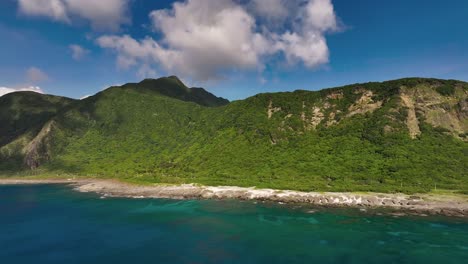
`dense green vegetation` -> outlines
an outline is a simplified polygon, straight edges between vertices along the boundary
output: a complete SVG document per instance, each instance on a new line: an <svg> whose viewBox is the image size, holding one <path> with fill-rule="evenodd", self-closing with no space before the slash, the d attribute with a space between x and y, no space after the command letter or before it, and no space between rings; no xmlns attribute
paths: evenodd
<svg viewBox="0 0 468 264"><path fill-rule="evenodd" d="M304 190L337 191L425 192L435 188L443 189L468 190L468 152L467 143L444 130L424 122L424 116L419 114L421 135L414 139L409 136L406 120L408 108L402 106L399 95L401 87L438 90L446 85L458 87L464 83L431 79L405 79L381 83L359 84L313 92L307 91L256 95L248 99L229 103L200 89L189 89L176 78L172 77L111 88L96 95L72 104L65 103L60 111L52 110L50 105L45 105L40 112L32 109L54 124L44 143L49 160L33 173L22 166L21 155L0 155L0 174L9 175L22 174L69 174L93 177L113 177L142 182L171 183L198 183L210 185L232 185ZM372 102L383 102L377 109L352 115L348 114L362 95L361 90L372 91ZM19 134L25 132L7 124L1 131L1 149L12 149L9 136L12 130ZM320 107L323 118L315 128L310 126L312 117L317 116L312 106ZM467 92L465 88L453 88L453 95L456 91ZM30 104L22 110L28 113Z"/></svg>
<svg viewBox="0 0 468 264"><path fill-rule="evenodd" d="M436 89L437 93L438 91L441 95L448 96L454 95L455 91L454 86L448 85L442 85L444 86L437 87Z"/></svg>
<svg viewBox="0 0 468 264"><path fill-rule="evenodd" d="M141 92L148 92L155 93L184 101L194 102L200 105L210 107L227 105L229 101L223 98L219 98L208 92L202 88L189 88L182 83L178 78L174 76L169 76L171 77L156 79L146 79L139 83L130 83L118 88L121 89L128 89L132 90L137 89Z"/></svg>
<svg viewBox="0 0 468 264"><path fill-rule="evenodd" d="M0 147L12 140L30 130L36 130L41 128L45 122L51 118L61 110L73 103L74 99L48 95L44 95L32 92L16 92L0 97Z"/></svg>

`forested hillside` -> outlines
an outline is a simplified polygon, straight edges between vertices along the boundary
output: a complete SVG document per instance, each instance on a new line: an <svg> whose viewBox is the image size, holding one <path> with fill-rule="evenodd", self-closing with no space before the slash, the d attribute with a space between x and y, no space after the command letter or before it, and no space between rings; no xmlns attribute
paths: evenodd
<svg viewBox="0 0 468 264"><path fill-rule="evenodd" d="M112 178L123 178L133 181L167 183L198 183L212 185L233 185L267 187L288 189L334 191L352 191L419 192L439 188L468 191L468 147L467 142L468 120L468 83L458 81L414 78L378 83L357 84L318 91L303 91L263 94L230 103L199 88L187 88L176 76L110 88L93 96L79 101L30 93L16 93L0 97L0 175L69 175Z"/></svg>

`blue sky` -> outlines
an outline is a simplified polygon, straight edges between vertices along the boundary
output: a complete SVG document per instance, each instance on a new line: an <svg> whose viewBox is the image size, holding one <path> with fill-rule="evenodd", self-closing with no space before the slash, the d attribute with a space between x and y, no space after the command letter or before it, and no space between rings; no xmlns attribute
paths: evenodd
<svg viewBox="0 0 468 264"><path fill-rule="evenodd" d="M289 91L299 89L313 90L359 82L380 81L412 76L468 80L468 1L460 0L441 1L437 0L416 1L334 0L195 0L185 1L111 0L94 1L90 0L5 0L0 2L0 59L0 92L32 88L47 93L77 98L92 94L112 85L171 75L178 75L190 86L202 86L217 95L233 100L245 98L262 92Z"/></svg>

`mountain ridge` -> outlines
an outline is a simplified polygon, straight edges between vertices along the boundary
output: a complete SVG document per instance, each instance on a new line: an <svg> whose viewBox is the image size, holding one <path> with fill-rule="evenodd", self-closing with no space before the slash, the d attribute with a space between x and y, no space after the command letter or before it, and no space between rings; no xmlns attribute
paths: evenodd
<svg viewBox="0 0 468 264"><path fill-rule="evenodd" d="M180 79L175 76L171 76L167 77L163 77L156 79L145 79L138 83L128 83L121 86L114 86L110 88L135 89L150 91L158 93L162 95L185 101L193 102L202 105L202 106L213 107L225 105L229 103L229 100L214 95L203 88L195 87L190 88L185 85Z"/></svg>
<svg viewBox="0 0 468 264"><path fill-rule="evenodd" d="M468 83L452 80L409 78L390 81L355 84L316 91L297 90L293 92L265 93L228 103L211 94L206 97L189 96L192 90L172 77L112 87L90 97L71 104L45 122L39 132L21 135L0 147L0 173L27 171L27 167L38 173L66 173L136 179L140 181L175 183L196 182L213 185L217 184L315 190L362 190L395 191L426 190L435 184L449 188L468 188L466 166L468 118ZM175 83L176 91L171 89Z"/></svg>

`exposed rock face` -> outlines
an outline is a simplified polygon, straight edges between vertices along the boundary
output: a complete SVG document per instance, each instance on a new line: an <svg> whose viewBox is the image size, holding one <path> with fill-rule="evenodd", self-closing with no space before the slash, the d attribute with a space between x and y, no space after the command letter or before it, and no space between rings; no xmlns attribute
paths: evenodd
<svg viewBox="0 0 468 264"><path fill-rule="evenodd" d="M468 124L468 89L462 84L453 84L454 90L453 94L444 95L437 91L440 86L448 84L434 82L436 83L424 83L409 87L398 85L394 87L395 91L382 96L383 91L375 90L358 86L347 92L343 90L333 90L320 97L309 99L302 97L298 108L296 103L278 100L275 106L271 97L267 109L267 116L270 120L275 113L281 113L283 120L278 126L278 131L295 131L301 134L307 131L315 130L319 126L330 127L339 124L342 120L359 115L369 114L383 108L387 103L391 103L392 107L388 108L383 116L391 123L383 125L383 133L387 134L401 130L402 121L408 130L409 137L415 139L422 134L421 127L426 123L435 128L439 128L460 139L467 140ZM303 124L300 128L287 125L286 120L295 120L295 116ZM405 120L398 117L399 113L406 113Z"/></svg>
<svg viewBox="0 0 468 264"><path fill-rule="evenodd" d="M305 102L303 100L302 105L302 111L300 116L302 121L305 122L306 120L305 108L306 108Z"/></svg>
<svg viewBox="0 0 468 264"><path fill-rule="evenodd" d="M421 87L410 88L402 87L400 95L402 105L408 109L407 125L410 132L410 136L414 138L420 134L419 122L423 121L435 127L440 127L459 139L461 134L467 133L468 129L468 91L462 87L455 87L455 91L453 96L444 96L438 93L434 87ZM424 120L418 120L419 115Z"/></svg>
<svg viewBox="0 0 468 264"><path fill-rule="evenodd" d="M362 94L362 95L354 104L349 107L348 112L349 110L348 116L352 116L358 114L363 114L374 111L381 107L383 102L381 101L374 102L372 98L374 95L372 91L361 90Z"/></svg>
<svg viewBox="0 0 468 264"><path fill-rule="evenodd" d="M315 129L322 121L325 117L325 116L319 107L315 106L312 108L312 112L313 114L310 120L310 126Z"/></svg>
<svg viewBox="0 0 468 264"><path fill-rule="evenodd" d="M333 92L329 94L328 94L326 98L329 99L335 100L342 99L343 99L344 95L342 91L336 91L338 92Z"/></svg>
<svg viewBox="0 0 468 264"><path fill-rule="evenodd" d="M374 101L373 98L374 95L372 91L361 89L357 89L355 93L362 95L355 103L349 106L348 110L343 112L337 108L337 102L344 99L344 95L342 91L336 91L329 94L322 100L315 102L313 107L308 111L306 104L303 100L302 105L302 111L300 115L301 119L304 123L305 130L313 130L325 120L324 126L329 127L339 123L338 115L343 114L347 117L351 117L358 114L363 114L377 110L383 105L383 101Z"/></svg>
<svg viewBox="0 0 468 264"><path fill-rule="evenodd" d="M327 127L331 126L338 123L336 119L335 121L335 119L337 112L332 112L334 111L330 112L329 117L328 115Z"/></svg>
<svg viewBox="0 0 468 264"><path fill-rule="evenodd" d="M308 109L305 102L302 102L302 111L300 115L300 119L304 124L304 128L305 130L309 130L316 129L319 124L325 119L325 115L320 107L315 105L312 108ZM310 112L310 116L307 115L306 112Z"/></svg>
<svg viewBox="0 0 468 264"><path fill-rule="evenodd" d="M415 106L414 102L412 97L403 92L403 93L399 94L402 101L403 106L404 106L408 109L408 113L406 123L409 131L410 137L414 139L421 134L421 132L419 126L419 122L416 115Z"/></svg>
<svg viewBox="0 0 468 264"><path fill-rule="evenodd" d="M50 156L48 152L48 147L50 138L49 136L55 124L54 121L51 121L46 124L34 139L23 149L24 155L24 163L27 167L31 169L35 169L39 167L43 161L49 160Z"/></svg>
<svg viewBox="0 0 468 264"><path fill-rule="evenodd" d="M465 130L465 132L467 128L466 126L468 125L466 121L468 118L468 100L466 99L464 100L460 100L457 105L457 115L460 120L464 121L463 127Z"/></svg>
<svg viewBox="0 0 468 264"><path fill-rule="evenodd" d="M267 112L268 118L269 119L271 119L273 114L282 110L281 109L280 107L273 107L273 103L272 100L270 100Z"/></svg>

